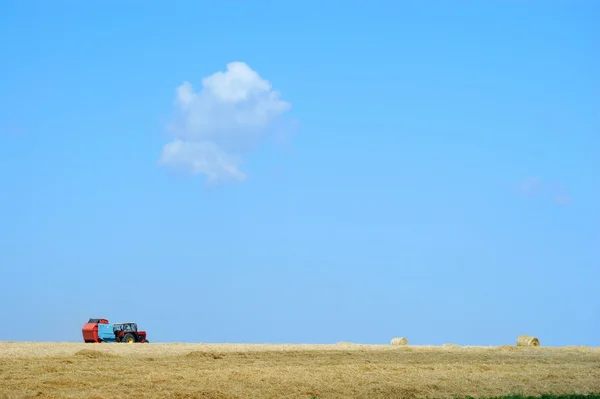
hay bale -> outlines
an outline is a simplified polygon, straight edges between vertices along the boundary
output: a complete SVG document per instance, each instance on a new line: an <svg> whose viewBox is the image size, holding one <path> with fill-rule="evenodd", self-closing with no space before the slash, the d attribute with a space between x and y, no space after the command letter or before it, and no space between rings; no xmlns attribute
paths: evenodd
<svg viewBox="0 0 600 399"><path fill-rule="evenodd" d="M390 343L392 345L408 345L408 342L406 338L402 337L395 337L397 338L393 338Z"/></svg>
<svg viewBox="0 0 600 399"><path fill-rule="evenodd" d="M517 340L517 346L536 346L534 347L540 346L540 343L538 338L530 336L522 335L520 335Z"/></svg>

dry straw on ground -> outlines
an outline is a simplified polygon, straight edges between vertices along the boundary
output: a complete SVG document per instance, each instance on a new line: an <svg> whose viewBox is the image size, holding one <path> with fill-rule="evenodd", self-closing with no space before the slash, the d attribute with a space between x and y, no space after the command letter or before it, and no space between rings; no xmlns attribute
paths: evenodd
<svg viewBox="0 0 600 399"><path fill-rule="evenodd" d="M228 344L155 344L0 343L0 397L56 399L63 398L81 399L100 398L264 398L374 398L418 398L493 397L520 392L525 395L600 392L600 349L579 347L565 348L536 348L512 346L443 348L430 346L352 345L260 345Z"/></svg>
<svg viewBox="0 0 600 399"><path fill-rule="evenodd" d="M408 345L408 342L406 338L402 337L396 337L391 340L391 345Z"/></svg>
<svg viewBox="0 0 600 399"><path fill-rule="evenodd" d="M448 343L446 343L441 346L444 348L449 349L453 349L460 348L460 346L456 344Z"/></svg>
<svg viewBox="0 0 600 399"><path fill-rule="evenodd" d="M518 337L517 342L517 346L540 346L540 343L538 338L530 336L522 335Z"/></svg>

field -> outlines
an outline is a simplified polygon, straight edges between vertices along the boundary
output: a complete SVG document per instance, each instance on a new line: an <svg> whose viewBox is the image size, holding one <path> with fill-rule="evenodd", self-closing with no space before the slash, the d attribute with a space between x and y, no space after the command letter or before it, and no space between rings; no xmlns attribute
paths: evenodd
<svg viewBox="0 0 600 399"><path fill-rule="evenodd" d="M0 342L0 398L181 398L415 398L494 397L512 394L532 395L600 393L600 348L574 347L559 348L537 347L431 347L345 344L321 345L177 344L101 344Z"/></svg>

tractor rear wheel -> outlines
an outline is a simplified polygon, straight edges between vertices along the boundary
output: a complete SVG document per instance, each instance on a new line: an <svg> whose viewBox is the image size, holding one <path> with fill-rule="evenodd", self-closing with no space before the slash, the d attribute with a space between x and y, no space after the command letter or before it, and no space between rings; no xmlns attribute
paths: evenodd
<svg viewBox="0 0 600 399"><path fill-rule="evenodd" d="M122 341L122 342L129 343L135 343L136 341L135 336L133 334L129 333L125 335Z"/></svg>

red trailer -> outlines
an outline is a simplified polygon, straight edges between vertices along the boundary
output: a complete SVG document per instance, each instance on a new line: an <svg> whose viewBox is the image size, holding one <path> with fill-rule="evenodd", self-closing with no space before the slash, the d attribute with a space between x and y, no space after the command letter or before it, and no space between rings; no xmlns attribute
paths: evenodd
<svg viewBox="0 0 600 399"><path fill-rule="evenodd" d="M109 324L108 320L104 319L91 319L82 327L83 338L86 343L95 342L101 342L98 335L98 324Z"/></svg>

